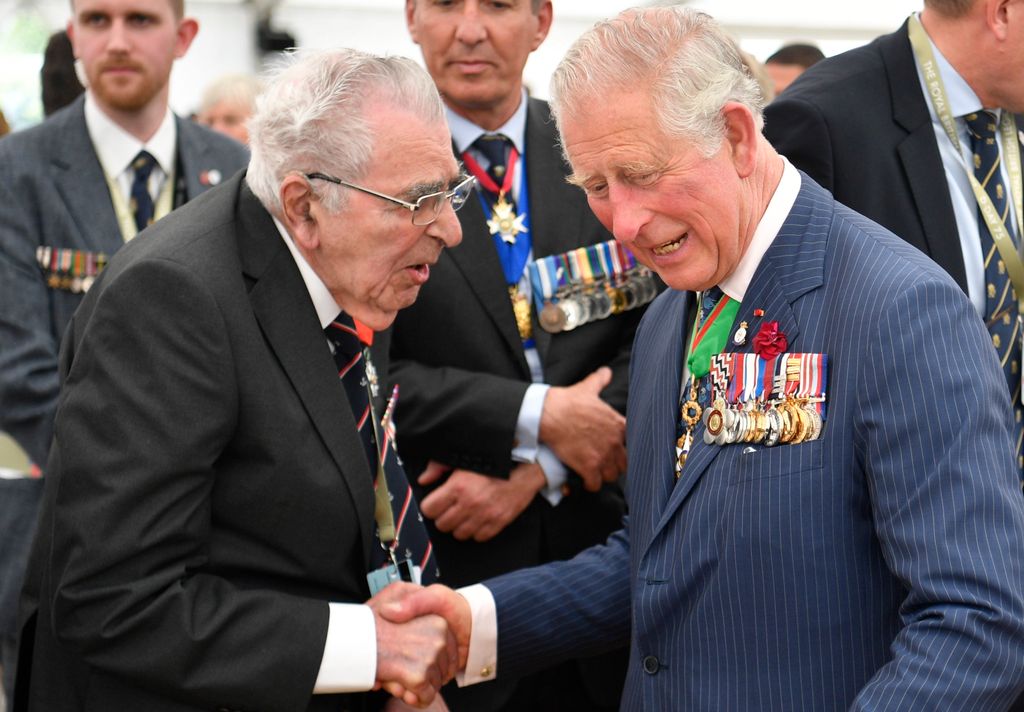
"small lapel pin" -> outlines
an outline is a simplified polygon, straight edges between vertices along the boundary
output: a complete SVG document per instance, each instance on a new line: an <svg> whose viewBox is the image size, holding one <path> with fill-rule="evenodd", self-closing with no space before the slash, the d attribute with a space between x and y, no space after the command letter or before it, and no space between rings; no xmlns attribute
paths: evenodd
<svg viewBox="0 0 1024 712"><path fill-rule="evenodd" d="M756 308L753 312L754 317L763 317L765 312L764 311L764 310L760 308Z"/></svg>
<svg viewBox="0 0 1024 712"><path fill-rule="evenodd" d="M741 346L745 344L747 335L748 323L743 320L735 333L733 339L734 345Z"/></svg>
<svg viewBox="0 0 1024 712"><path fill-rule="evenodd" d="M216 186L221 182L222 176L219 170L215 169L209 169L211 170L201 172L199 178L200 183L203 185Z"/></svg>

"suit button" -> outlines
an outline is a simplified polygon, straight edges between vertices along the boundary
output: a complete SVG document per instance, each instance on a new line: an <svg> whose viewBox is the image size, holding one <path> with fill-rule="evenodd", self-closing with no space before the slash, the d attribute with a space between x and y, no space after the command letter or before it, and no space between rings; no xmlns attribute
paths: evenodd
<svg viewBox="0 0 1024 712"><path fill-rule="evenodd" d="M644 658L642 662L643 668L646 673L653 675L657 673L660 667L659 659L653 655L649 655Z"/></svg>

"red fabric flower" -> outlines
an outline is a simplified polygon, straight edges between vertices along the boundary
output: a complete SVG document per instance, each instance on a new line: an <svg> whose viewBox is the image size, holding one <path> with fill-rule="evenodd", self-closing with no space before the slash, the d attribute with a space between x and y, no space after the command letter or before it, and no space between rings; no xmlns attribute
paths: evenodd
<svg viewBox="0 0 1024 712"><path fill-rule="evenodd" d="M763 359L767 360L775 357L786 351L788 346L787 340L785 334L779 330L779 325L778 321L763 322L753 341L754 352Z"/></svg>

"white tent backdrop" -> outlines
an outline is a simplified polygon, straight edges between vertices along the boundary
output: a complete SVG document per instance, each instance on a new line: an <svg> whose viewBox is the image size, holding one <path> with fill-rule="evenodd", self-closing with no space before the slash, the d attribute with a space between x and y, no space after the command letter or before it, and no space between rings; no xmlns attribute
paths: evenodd
<svg viewBox="0 0 1024 712"><path fill-rule="evenodd" d="M864 0L854 3L823 2L812 0L691 0L690 5L711 13L739 39L743 48L762 60L786 41L816 41L826 54L835 54L896 28L910 12L920 9L921 0ZM284 0L273 10L273 28L291 33L302 47L350 46L380 53L400 54L420 59L418 48L408 39L403 16L404 0ZM171 104L177 112L192 112L206 83L224 73L259 71L261 62L255 39L257 10L252 0L186 0L188 13L200 20L201 30L187 57L178 62L172 78ZM549 74L571 42L594 22L638 3L620 0L555 0L555 19L550 36L526 66L526 78L532 92L546 97ZM68 16L68 0L0 0L0 40L15 16L28 14L54 31L64 25ZM0 44L0 57L6 72L38 73L39 55L15 57Z"/></svg>

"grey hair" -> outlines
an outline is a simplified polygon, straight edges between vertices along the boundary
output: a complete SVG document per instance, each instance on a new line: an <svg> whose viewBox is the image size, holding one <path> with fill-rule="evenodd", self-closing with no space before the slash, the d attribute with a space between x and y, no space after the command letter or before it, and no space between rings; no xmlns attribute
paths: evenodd
<svg viewBox="0 0 1024 712"><path fill-rule="evenodd" d="M443 105L430 75L412 60L400 57L382 57L351 49L305 50L289 53L267 77L264 92L257 97L255 111L249 123L251 158L246 179L254 193L272 214L281 215L280 184L288 174L324 171L342 180L355 182L365 175L373 149L375 128L366 121L365 108L369 102L386 102L415 114L431 125L444 121ZM345 193L338 185L317 181L314 188L328 211L337 212L344 204Z"/></svg>
<svg viewBox="0 0 1024 712"><path fill-rule="evenodd" d="M244 74L228 74L220 77L206 86L202 94L199 107L199 113L207 112L223 100L247 107L251 110L262 88L259 78Z"/></svg>
<svg viewBox="0 0 1024 712"><path fill-rule="evenodd" d="M759 128L763 125L763 98L757 83L746 68L737 45L708 15L685 6L636 8L626 10L615 18L598 23L575 42L556 69L551 81L552 109L560 128L565 117L584 113L587 100L593 101L610 91L650 90L653 109L666 136L686 138L708 156L717 152L725 135L726 125L721 110L728 101L738 102L751 110Z"/></svg>

